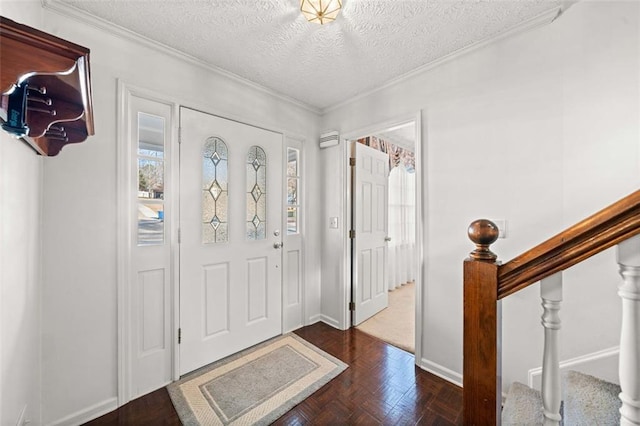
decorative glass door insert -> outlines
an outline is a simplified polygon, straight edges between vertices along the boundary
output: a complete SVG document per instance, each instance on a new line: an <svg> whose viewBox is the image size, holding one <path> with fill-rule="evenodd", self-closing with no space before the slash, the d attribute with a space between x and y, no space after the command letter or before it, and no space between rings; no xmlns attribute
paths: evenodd
<svg viewBox="0 0 640 426"><path fill-rule="evenodd" d="M246 236L247 240L261 240L266 238L266 216L267 206L266 179L267 161L265 152L260 146L251 146L247 155L246 173L247 185L247 204L246 208L247 212Z"/></svg>
<svg viewBox="0 0 640 426"><path fill-rule="evenodd" d="M210 137L205 142L203 147L202 166L203 183L202 192L202 213L203 217L202 232L202 240L203 244L228 242L228 152L226 143L222 139L215 137Z"/></svg>

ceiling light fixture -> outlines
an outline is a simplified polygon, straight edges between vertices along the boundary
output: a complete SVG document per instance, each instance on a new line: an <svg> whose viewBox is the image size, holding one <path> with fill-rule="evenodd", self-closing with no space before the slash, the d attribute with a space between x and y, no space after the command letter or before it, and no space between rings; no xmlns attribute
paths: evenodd
<svg viewBox="0 0 640 426"><path fill-rule="evenodd" d="M318 23L322 25L335 20L339 13L342 7L342 0L301 0L300 5L300 9L302 13L309 22Z"/></svg>

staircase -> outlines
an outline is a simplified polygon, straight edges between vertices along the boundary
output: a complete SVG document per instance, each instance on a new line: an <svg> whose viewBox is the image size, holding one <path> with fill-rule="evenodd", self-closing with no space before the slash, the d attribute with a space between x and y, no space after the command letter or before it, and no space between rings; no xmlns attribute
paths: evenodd
<svg viewBox="0 0 640 426"><path fill-rule="evenodd" d="M563 397L560 412L561 417L560 424L565 426L604 425L619 425L621 401L618 397L621 391L620 386L602 380L576 371L568 371L563 375L562 380ZM502 426L528 425L543 425L545 421L542 393L516 381L510 387L502 412Z"/></svg>
<svg viewBox="0 0 640 426"><path fill-rule="evenodd" d="M640 426L640 190L624 198L504 264L498 261L489 246L498 239L498 227L488 220L478 220L469 225L468 235L477 247L464 262L464 310L463 421L465 425L603 425ZM563 293L563 271L615 245L617 249L617 265L622 279L617 292L621 299L622 326L620 335L619 386L575 371L560 375L558 342L561 326L560 315ZM540 393L520 383L511 384L503 410L501 402L502 388L500 300L539 282L543 310L542 323L544 334L544 346L542 364L542 384Z"/></svg>

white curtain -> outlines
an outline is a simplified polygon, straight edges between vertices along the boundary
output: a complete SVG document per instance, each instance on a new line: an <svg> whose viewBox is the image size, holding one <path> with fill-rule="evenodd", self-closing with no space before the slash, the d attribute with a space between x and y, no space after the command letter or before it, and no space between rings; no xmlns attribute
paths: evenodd
<svg viewBox="0 0 640 426"><path fill-rule="evenodd" d="M391 240L388 244L388 289L392 290L415 279L415 173L410 173L401 165L392 169L389 178L389 202L388 206L389 222L389 236Z"/></svg>

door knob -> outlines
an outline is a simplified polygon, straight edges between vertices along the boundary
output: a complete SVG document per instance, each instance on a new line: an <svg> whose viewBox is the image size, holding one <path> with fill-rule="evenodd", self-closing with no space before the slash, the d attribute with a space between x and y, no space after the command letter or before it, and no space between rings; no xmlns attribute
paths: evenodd
<svg viewBox="0 0 640 426"><path fill-rule="evenodd" d="M391 241L391 237L386 236L384 239L385 242L387 242Z"/></svg>
<svg viewBox="0 0 640 426"><path fill-rule="evenodd" d="M281 242L277 242L273 244L273 246L275 249L279 249L283 247L283 243Z"/></svg>

